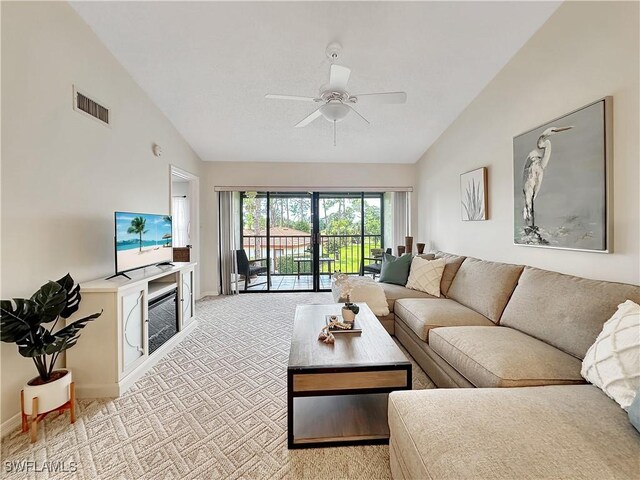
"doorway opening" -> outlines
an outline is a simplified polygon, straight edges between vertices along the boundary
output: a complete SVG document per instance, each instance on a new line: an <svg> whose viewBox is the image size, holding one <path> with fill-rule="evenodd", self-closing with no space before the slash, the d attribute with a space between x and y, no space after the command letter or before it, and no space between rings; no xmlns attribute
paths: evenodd
<svg viewBox="0 0 640 480"><path fill-rule="evenodd" d="M199 257L199 210L199 181L198 177L175 166L170 166L170 205L172 221L172 236L173 262L197 262ZM196 298L199 298L199 276L196 272L195 288Z"/></svg>

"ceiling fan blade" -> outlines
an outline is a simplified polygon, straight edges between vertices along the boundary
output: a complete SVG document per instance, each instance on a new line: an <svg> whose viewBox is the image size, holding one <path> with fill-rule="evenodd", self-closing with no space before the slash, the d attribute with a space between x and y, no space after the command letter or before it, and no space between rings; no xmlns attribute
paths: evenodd
<svg viewBox="0 0 640 480"><path fill-rule="evenodd" d="M355 113L365 122L369 125L370 123L367 119L356 110L352 107L349 105L348 105L351 110Z"/></svg>
<svg viewBox="0 0 640 480"><path fill-rule="evenodd" d="M356 103L365 102L369 103L388 104L404 104L407 100L407 96L406 92L385 92L381 93L372 93L353 95L356 99Z"/></svg>
<svg viewBox="0 0 640 480"><path fill-rule="evenodd" d="M346 67L335 64L331 65L329 87L330 90L346 91L347 85L350 75L351 70Z"/></svg>
<svg viewBox="0 0 640 480"><path fill-rule="evenodd" d="M320 108L319 108L306 117L297 124L295 126L296 128L305 127L316 119L321 116Z"/></svg>
<svg viewBox="0 0 640 480"><path fill-rule="evenodd" d="M269 99L290 100L299 101L314 102L318 102L322 100L317 98L312 97L298 96L290 95L270 94L266 94L265 98Z"/></svg>

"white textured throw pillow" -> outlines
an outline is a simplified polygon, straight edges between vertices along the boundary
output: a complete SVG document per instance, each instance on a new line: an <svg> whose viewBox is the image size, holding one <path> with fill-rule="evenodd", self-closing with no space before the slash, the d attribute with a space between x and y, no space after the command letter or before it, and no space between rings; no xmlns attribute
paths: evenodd
<svg viewBox="0 0 640 480"><path fill-rule="evenodd" d="M332 283L332 291L335 300L338 304L346 300L348 294L350 301L358 303L366 303L376 316L385 316L389 315L389 308L384 291L380 285L370 277L365 277L351 276L339 273L334 273Z"/></svg>
<svg viewBox="0 0 640 480"><path fill-rule="evenodd" d="M640 305L628 300L618 306L616 313L604 324L602 332L598 336L595 342L588 350L582 364L581 375L587 380L600 388L626 410L632 403L636 393L640 388Z"/></svg>
<svg viewBox="0 0 640 480"><path fill-rule="evenodd" d="M421 291L440 298L440 284L446 262L444 258L433 260L426 260L416 256L412 261L406 288Z"/></svg>

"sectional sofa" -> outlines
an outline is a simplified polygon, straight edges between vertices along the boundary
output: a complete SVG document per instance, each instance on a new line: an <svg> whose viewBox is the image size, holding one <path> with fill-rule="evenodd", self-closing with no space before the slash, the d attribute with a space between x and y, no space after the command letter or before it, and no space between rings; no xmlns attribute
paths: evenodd
<svg viewBox="0 0 640 480"><path fill-rule="evenodd" d="M585 382L580 373L583 357L619 304L628 299L640 304L640 286L591 280L525 266L492 262L437 252L434 257L447 259L439 298L394 285L380 284L385 291L391 314L381 320L440 388L435 390L395 392L389 398L390 458L393 477L397 479L528 478L640 478L640 435L629 422L626 412L598 388Z"/></svg>

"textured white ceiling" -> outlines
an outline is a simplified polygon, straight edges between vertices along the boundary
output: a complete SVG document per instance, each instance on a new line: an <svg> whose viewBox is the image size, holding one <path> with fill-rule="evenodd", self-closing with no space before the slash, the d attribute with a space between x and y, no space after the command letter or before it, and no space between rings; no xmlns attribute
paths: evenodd
<svg viewBox="0 0 640 480"><path fill-rule="evenodd" d="M262 3L176 2L72 2L75 9L171 121L204 161L367 162L414 163L557 8L560 2L445 2L397 3L338 2ZM368 127L351 114L338 125L338 146L333 146L332 124L321 118L305 128L296 129L292 126L316 108L315 104L264 99L264 93L277 93L313 96L328 79L329 62L325 55L326 45L338 40L345 49L338 63L352 68L349 91L353 93L406 90L409 99L406 105L358 105L357 110L372 122Z"/></svg>

